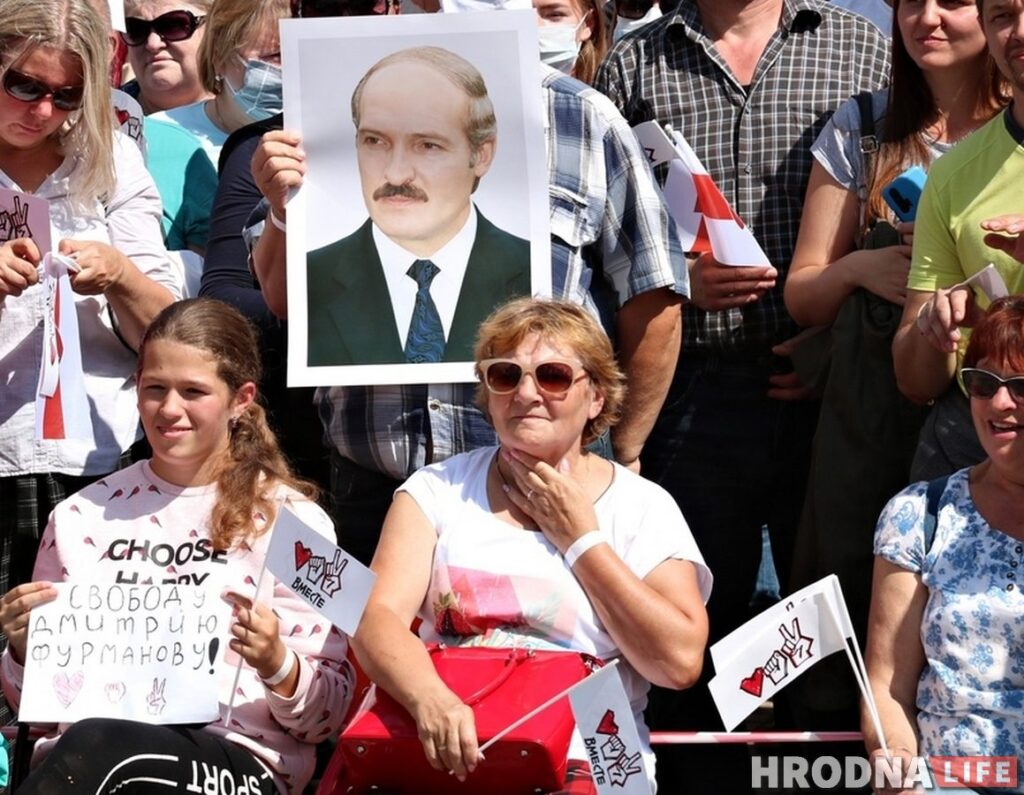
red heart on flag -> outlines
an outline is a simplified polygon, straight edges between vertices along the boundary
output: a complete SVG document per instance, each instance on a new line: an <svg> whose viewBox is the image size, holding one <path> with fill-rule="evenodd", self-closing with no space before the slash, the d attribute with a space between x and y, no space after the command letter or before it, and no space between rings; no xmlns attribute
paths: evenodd
<svg viewBox="0 0 1024 795"><path fill-rule="evenodd" d="M763 668L759 667L754 670L751 676L742 680L740 684L740 689L756 697L760 697L762 692L764 679L764 672Z"/></svg>
<svg viewBox="0 0 1024 795"><path fill-rule="evenodd" d="M614 719L614 712L608 708L603 716L596 730L597 733L608 735L617 735L620 729Z"/></svg>
<svg viewBox="0 0 1024 795"><path fill-rule="evenodd" d="M299 541L295 541L294 550L296 570L300 569L307 564L312 556L312 550L304 545Z"/></svg>

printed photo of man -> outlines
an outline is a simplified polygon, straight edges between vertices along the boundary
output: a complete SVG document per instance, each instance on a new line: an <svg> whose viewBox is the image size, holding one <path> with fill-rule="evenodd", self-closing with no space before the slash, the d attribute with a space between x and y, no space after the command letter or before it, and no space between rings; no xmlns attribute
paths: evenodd
<svg viewBox="0 0 1024 795"><path fill-rule="evenodd" d="M351 107L356 133L356 157L368 219L353 234L307 254L308 365L317 366L470 361L477 327L493 308L512 297L530 293L530 254L528 242L496 227L481 214L472 201L472 194L493 163L497 144L497 121L483 77L469 61L443 48L428 46L404 49L386 56L369 69L352 92Z"/></svg>

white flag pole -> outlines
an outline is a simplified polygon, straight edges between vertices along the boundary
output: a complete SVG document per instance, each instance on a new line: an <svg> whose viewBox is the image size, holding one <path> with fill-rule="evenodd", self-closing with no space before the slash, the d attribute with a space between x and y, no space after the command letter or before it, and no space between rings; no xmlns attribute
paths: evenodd
<svg viewBox="0 0 1024 795"><path fill-rule="evenodd" d="M615 659L595 672L550 698L546 701L497 733L479 748L480 754L510 732L567 695L591 677L613 668L618 664L619 660Z"/></svg>
<svg viewBox="0 0 1024 795"><path fill-rule="evenodd" d="M223 725L228 729L233 709L233 705L240 678L241 670L245 659L239 654L239 659L235 672ZM287 493L283 493L278 501L273 523L268 534L272 534L284 505L288 498ZM253 600L254 605L258 597L264 576L267 570L267 559L265 555L261 570L257 580Z"/></svg>
<svg viewBox="0 0 1024 795"><path fill-rule="evenodd" d="M876 704L867 677L866 668L859 667L850 649L850 640L857 650L857 657L862 667L863 665L856 638L846 638L844 632L834 608L829 599L824 598L828 614L836 630L844 639L844 648L854 673L859 688L865 700L873 726L879 739L883 752L887 758L891 756L885 738ZM837 598L842 600L841 591L837 590Z"/></svg>

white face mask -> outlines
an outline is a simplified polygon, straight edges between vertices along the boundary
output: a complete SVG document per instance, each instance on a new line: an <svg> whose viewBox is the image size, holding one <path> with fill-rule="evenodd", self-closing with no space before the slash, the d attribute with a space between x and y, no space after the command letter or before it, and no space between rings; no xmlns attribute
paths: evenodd
<svg viewBox="0 0 1024 795"><path fill-rule="evenodd" d="M567 74L571 74L579 53L581 44L577 39L577 33L586 20L588 13L575 26L570 23L547 24L538 26L538 33L541 61L546 64Z"/></svg>
<svg viewBox="0 0 1024 795"><path fill-rule="evenodd" d="M613 35L613 42L617 42L627 34L661 17L662 13L660 7L654 4L644 16L638 19L628 19L621 17L616 17L616 23Z"/></svg>
<svg viewBox="0 0 1024 795"><path fill-rule="evenodd" d="M224 86L236 104L246 116L254 121L260 121L281 112L283 108L281 67L253 59L242 59L245 66L242 86L236 89L228 79L224 79Z"/></svg>

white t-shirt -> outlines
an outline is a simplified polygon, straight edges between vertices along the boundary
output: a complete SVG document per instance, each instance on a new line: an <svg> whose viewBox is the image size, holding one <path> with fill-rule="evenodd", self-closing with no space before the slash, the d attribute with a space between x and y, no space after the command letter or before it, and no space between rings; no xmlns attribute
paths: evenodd
<svg viewBox="0 0 1024 795"><path fill-rule="evenodd" d="M633 708L644 749L646 766L653 783L654 762L643 717L649 683L632 668L604 627L581 585L554 545L544 535L505 523L492 514L486 492L487 472L497 448L489 447L461 454L415 472L399 489L411 495L438 533L429 588L420 612L420 638L453 646L510 646L583 651L606 660L621 658L618 671ZM600 529L609 537L613 549L639 578L643 578L668 559L690 560L696 566L702 599L708 600L713 579L674 499L663 489L615 463L613 483L594 503ZM586 758L582 748L570 747L570 758Z"/></svg>

